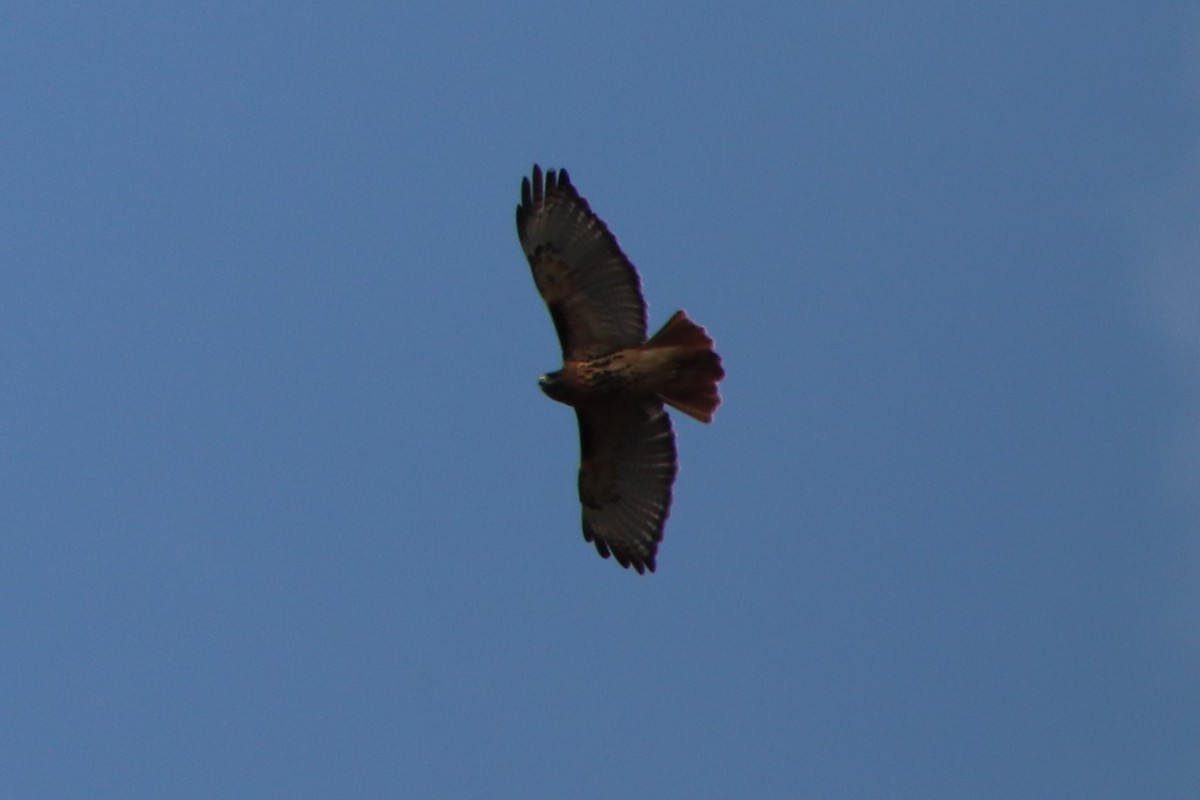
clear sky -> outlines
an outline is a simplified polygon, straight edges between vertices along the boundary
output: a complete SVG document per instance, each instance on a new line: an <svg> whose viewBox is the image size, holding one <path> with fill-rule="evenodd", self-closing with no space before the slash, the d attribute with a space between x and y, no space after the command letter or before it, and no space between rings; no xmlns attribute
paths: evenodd
<svg viewBox="0 0 1200 800"><path fill-rule="evenodd" d="M1200 762L1200 13L1179 2L692 3L686 12L655 3L10 3L0 13L0 796L7 798L1033 798L1195 798ZM559 365L558 344L517 243L512 215L532 163L566 168L641 271L653 329L680 307L710 330L725 361L724 403L710 427L676 415L681 468L657 574L639 576L600 559L581 537L575 483L578 442L572 412L538 392L536 376Z"/></svg>

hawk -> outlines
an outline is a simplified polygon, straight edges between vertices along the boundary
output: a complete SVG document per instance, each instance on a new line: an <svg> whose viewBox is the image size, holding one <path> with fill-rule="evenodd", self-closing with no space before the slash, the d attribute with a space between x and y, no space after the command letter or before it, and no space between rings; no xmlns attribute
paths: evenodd
<svg viewBox="0 0 1200 800"><path fill-rule="evenodd" d="M682 311L677 311L654 337L646 338L646 311L637 271L621 250L614 236L574 188L565 169L543 171L535 164L531 180L524 177L516 219L518 235L537 288L549 310L562 349L563 367L540 377L539 386L548 397L573 407L577 415L581 454L578 482L584 536L604 558L614 557L621 567L655 571L657 550L670 509L677 464L674 434L664 403L708 424L720 402L717 384L725 375L711 338Z"/></svg>

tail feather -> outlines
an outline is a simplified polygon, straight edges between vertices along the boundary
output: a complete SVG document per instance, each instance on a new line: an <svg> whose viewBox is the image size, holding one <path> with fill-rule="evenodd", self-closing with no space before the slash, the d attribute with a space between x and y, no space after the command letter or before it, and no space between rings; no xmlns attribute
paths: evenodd
<svg viewBox="0 0 1200 800"><path fill-rule="evenodd" d="M669 385L659 393L664 402L702 422L709 423L721 401L717 384L725 375L719 355L713 350L713 341L702 327L691 321L682 310L676 312L660 330L644 345L648 349L670 348L677 351L672 359L672 375Z"/></svg>
<svg viewBox="0 0 1200 800"><path fill-rule="evenodd" d="M712 349L713 341L707 334L704 328L690 320L684 311L676 311L664 325L646 344L645 348L682 347Z"/></svg>

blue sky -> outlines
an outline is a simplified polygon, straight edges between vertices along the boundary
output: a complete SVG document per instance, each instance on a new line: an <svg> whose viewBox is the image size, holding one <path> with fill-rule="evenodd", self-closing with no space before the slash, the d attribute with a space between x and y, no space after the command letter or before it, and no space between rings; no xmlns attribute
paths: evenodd
<svg viewBox="0 0 1200 800"><path fill-rule="evenodd" d="M846 3L661 6L641 4L88 4L9 2L0 16L0 387L1 796L14 798L417 797L1191 798L1200 780L1200 236L1200 16L1177 3ZM599 559L579 534L574 417L537 391L536 376L558 365L557 341L516 242L513 219L521 179L534 163L565 168L641 270L653 328L681 307L713 333L729 373L713 426L676 417L682 465L657 575L640 577Z"/></svg>

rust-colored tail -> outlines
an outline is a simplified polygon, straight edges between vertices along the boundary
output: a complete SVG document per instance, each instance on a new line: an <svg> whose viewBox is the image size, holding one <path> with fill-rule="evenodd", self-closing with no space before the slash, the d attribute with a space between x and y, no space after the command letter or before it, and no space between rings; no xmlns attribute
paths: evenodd
<svg viewBox="0 0 1200 800"><path fill-rule="evenodd" d="M716 383L725 376L720 357L713 349L713 341L702 327L692 322L681 309L675 313L659 331L644 346L648 349L671 349L675 351L671 359L671 377L668 386L659 394L666 403L704 423L710 423L721 400Z"/></svg>

